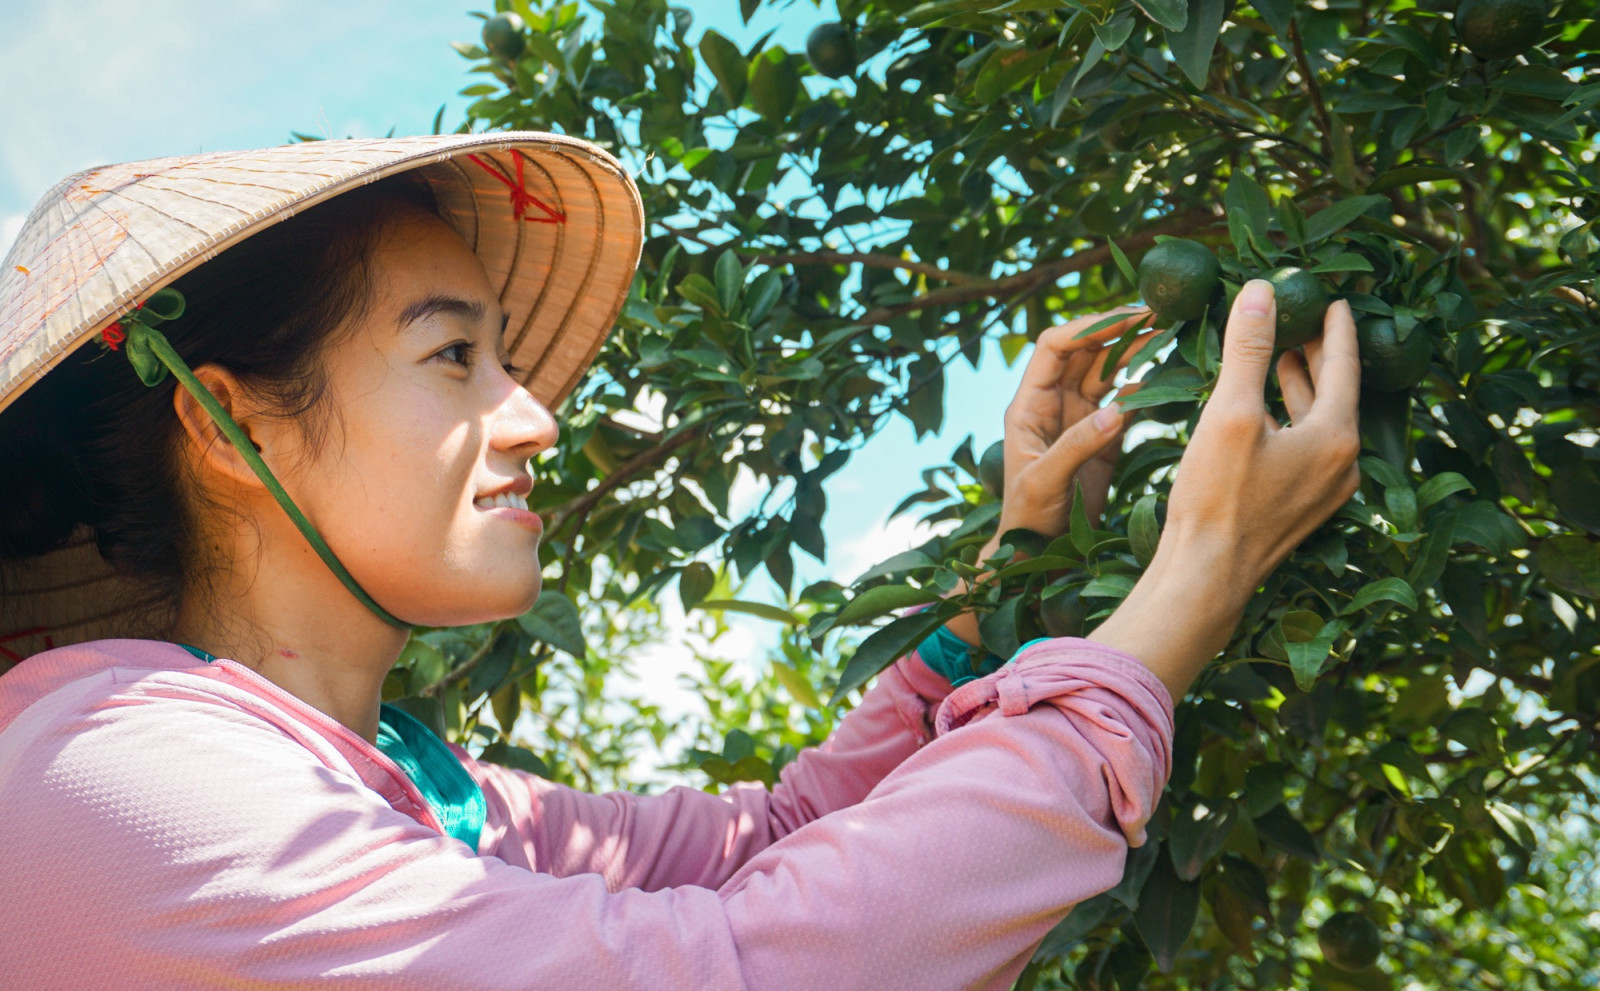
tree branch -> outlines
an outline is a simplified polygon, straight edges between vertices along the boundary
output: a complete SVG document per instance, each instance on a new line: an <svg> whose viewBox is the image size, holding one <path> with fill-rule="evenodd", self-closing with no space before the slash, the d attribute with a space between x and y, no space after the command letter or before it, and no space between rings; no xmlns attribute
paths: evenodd
<svg viewBox="0 0 1600 991"><path fill-rule="evenodd" d="M759 249L739 249L741 254L751 255L752 259L772 265L794 264L799 265L818 264L858 264L870 267L910 271L957 285L976 283L982 280L980 276L944 269L937 265L880 253L866 252L820 251L776 254L764 253Z"/></svg>
<svg viewBox="0 0 1600 991"><path fill-rule="evenodd" d="M1303 44L1297 18L1290 21L1289 33L1294 57L1301 73L1305 87L1312 101L1313 110L1323 134L1323 139L1329 158L1333 156L1332 145L1333 126L1315 73L1310 66Z"/></svg>
<svg viewBox="0 0 1600 991"><path fill-rule="evenodd" d="M556 509L552 515L548 531L553 534L570 520L584 516L608 494L648 468L657 466L678 450L699 439L702 433L701 427L685 430L621 463L592 489Z"/></svg>
<svg viewBox="0 0 1600 991"><path fill-rule="evenodd" d="M1112 260L1109 245L1101 245L1077 251L1066 257L998 280L934 290L906 302L874 308L850 322L868 325L883 324L899 316L938 306L952 306L984 299L1003 299L1035 290L1068 274L1105 264ZM1158 235L1186 233L1217 222L1216 214L1205 210L1195 210L1172 216L1164 222L1129 236L1124 244L1133 249L1149 246Z"/></svg>

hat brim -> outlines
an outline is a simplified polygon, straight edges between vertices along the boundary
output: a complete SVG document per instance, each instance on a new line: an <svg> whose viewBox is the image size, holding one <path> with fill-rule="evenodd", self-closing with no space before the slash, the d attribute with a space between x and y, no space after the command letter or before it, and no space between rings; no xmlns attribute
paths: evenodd
<svg viewBox="0 0 1600 991"><path fill-rule="evenodd" d="M255 233L343 192L412 169L430 183L442 215L478 254L507 316L507 347L531 394L555 408L570 394L596 356L625 301L643 245L644 221L639 191L622 165L595 145L566 136L536 132L499 132L490 134L309 142L256 151L215 153L110 166L75 174L55 186L28 217L0 272L0 412L71 353L150 294ZM17 658L54 646L111 636L156 635L164 620L138 585L110 571L85 530L65 548L28 561L0 562L0 674Z"/></svg>
<svg viewBox="0 0 1600 991"><path fill-rule="evenodd" d="M638 189L619 162L587 141L542 132L499 132L491 134L310 142L248 152L222 152L109 166L75 174L54 187L29 216L0 270L0 410L97 332L155 291L242 240L311 206L386 176L417 169L432 186L443 216L477 252L509 318L507 343L516 365L527 370L524 385L552 408L567 397L592 362L624 303L642 248L644 219ZM529 199L519 219L511 191L520 174Z"/></svg>

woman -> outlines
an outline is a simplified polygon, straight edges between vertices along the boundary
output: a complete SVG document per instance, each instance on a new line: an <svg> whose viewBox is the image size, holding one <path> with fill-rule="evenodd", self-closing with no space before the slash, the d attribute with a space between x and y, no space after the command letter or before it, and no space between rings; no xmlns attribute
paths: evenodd
<svg viewBox="0 0 1600 991"><path fill-rule="evenodd" d="M1074 904L1115 884L1169 773L1172 704L1224 642L1258 582L1355 489L1357 362L1348 307L1330 307L1325 337L1277 364L1292 426L1279 427L1262 403L1275 324L1269 285L1247 284L1229 317L1223 376L1181 463L1157 557L1120 609L1087 638L1036 642L998 671L955 688L916 652L890 667L825 744L793 761L774 790L591 796L475 759L379 701L410 624L461 625L521 614L538 596L540 520L526 509L529 459L559 443L552 415L616 316L639 253L638 194L614 160L572 139L517 133L313 144L148 163L69 178L35 212L0 275L0 463L8 467L0 523L0 644L24 659L0 679L0 970L11 987L693 988L1008 988L1043 935ZM1083 321L1043 334L1006 416L1007 477L1002 527L1063 530L1071 479L1121 434L1121 416L1096 409L1103 342L1148 318L1138 310L1102 334L1074 342Z"/></svg>

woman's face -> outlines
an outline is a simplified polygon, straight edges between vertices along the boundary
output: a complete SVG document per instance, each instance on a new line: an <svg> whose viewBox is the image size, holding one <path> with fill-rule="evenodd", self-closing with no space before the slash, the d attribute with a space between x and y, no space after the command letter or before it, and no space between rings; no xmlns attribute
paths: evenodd
<svg viewBox="0 0 1600 991"><path fill-rule="evenodd" d="M330 419L325 442L273 460L285 466L283 484L358 582L391 613L418 625L459 625L518 615L532 606L542 584L537 551L543 522L525 507L532 483L528 459L555 444L558 432L553 417L508 371L503 341L505 318L483 267L468 245L441 220L420 211L406 211L386 229L371 258L372 298L364 314L325 351Z"/></svg>

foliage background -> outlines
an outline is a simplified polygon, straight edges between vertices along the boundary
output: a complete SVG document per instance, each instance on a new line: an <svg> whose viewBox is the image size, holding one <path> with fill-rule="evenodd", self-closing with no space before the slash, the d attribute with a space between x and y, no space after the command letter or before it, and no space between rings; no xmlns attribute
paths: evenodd
<svg viewBox="0 0 1600 991"><path fill-rule="evenodd" d="M658 631L662 597L676 597L714 643L732 611L772 621L772 653L753 682L708 655L694 687L704 700L682 771L702 786L773 778L795 749L822 738L865 681L927 631L895 611L937 599L932 616L977 609L986 643L1002 655L1040 631L1040 596L1069 596L1080 629L1112 609L1150 558L1173 468L1218 364L1216 319L1178 325L1142 369L1148 424L1131 433L1107 513L1053 542L1020 532L1006 541L1032 557L965 597L943 599L992 532L999 505L978 483L970 444L908 486L904 509L936 523L940 536L849 583L796 581L796 553L824 560L825 480L893 416L931 432L960 405L943 390L950 365L978 361L988 340L1012 361L1052 322L1134 299L1133 262L1161 235L1196 237L1217 249L1231 286L1281 264L1314 270L1362 315L1385 315L1432 342L1431 372L1411 396L1364 396L1363 490L1260 589L1230 645L1179 710L1177 760L1165 802L1119 888L1078 907L1041 947L1022 987L1574 988L1595 984L1594 735L1600 715L1600 466L1595 273L1597 55L1592 5L1555 2L1540 46L1517 58L1484 62L1456 43L1450 3L1045 0L840 3L861 60L854 74L830 80L768 38L743 47L661 0L549 4L496 0L528 22L527 49L513 61L457 44L479 75L462 128L564 130L602 143L637 170L652 230L632 299L594 375L565 412L562 448L537 466L550 591L527 617L477 629L419 632L385 692L492 759L588 787L625 787L676 728L652 702L615 691L633 656ZM1338 909L1361 910L1384 931L1385 957L1367 972L1337 972L1319 958L1315 926ZM746 512L731 496L741 469L758 478L762 497Z"/></svg>

